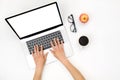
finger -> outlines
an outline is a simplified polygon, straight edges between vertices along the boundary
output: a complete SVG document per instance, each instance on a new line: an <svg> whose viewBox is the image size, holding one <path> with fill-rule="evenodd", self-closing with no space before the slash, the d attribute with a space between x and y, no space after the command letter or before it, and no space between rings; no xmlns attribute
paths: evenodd
<svg viewBox="0 0 120 80"><path fill-rule="evenodd" d="M61 43L62 47L64 43L63 42L62 40Z"/></svg>
<svg viewBox="0 0 120 80"><path fill-rule="evenodd" d="M62 40L60 46L62 47L60 48L63 52L64 50L64 44Z"/></svg>
<svg viewBox="0 0 120 80"><path fill-rule="evenodd" d="M60 42L58 38L57 37L57 41L58 47L60 44Z"/></svg>
<svg viewBox="0 0 120 80"><path fill-rule="evenodd" d="M34 47L34 52L36 55L36 44Z"/></svg>
<svg viewBox="0 0 120 80"><path fill-rule="evenodd" d="M36 45L36 55L39 55L39 47L40 46Z"/></svg>
<svg viewBox="0 0 120 80"><path fill-rule="evenodd" d="M64 47L64 45L62 44L64 44L62 40L60 45L62 46L60 47Z"/></svg>
<svg viewBox="0 0 120 80"><path fill-rule="evenodd" d="M41 44L40 49L40 51L43 56L43 46Z"/></svg>
<svg viewBox="0 0 120 80"><path fill-rule="evenodd" d="M52 40L50 43L52 48L54 49L54 46Z"/></svg>
<svg viewBox="0 0 120 80"><path fill-rule="evenodd" d="M55 37L54 40L54 45L57 46L57 42Z"/></svg>

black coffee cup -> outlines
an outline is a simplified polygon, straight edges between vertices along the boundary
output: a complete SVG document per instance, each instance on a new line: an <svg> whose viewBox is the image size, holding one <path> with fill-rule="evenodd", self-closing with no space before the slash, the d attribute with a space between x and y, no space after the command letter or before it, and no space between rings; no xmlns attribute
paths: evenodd
<svg viewBox="0 0 120 80"><path fill-rule="evenodd" d="M87 36L81 36L79 39L79 44L83 46L86 46L89 42L89 40Z"/></svg>

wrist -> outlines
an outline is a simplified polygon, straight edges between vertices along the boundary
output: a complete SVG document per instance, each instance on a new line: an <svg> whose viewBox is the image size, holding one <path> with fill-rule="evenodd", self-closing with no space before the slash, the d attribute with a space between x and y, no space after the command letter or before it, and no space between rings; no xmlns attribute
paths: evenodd
<svg viewBox="0 0 120 80"><path fill-rule="evenodd" d="M63 64L64 64L68 62L69 60L66 58L63 59L59 61Z"/></svg>
<svg viewBox="0 0 120 80"><path fill-rule="evenodd" d="M35 70L37 70L41 71L44 67L45 66L36 66Z"/></svg>
<svg viewBox="0 0 120 80"><path fill-rule="evenodd" d="M41 75L43 71L43 69L41 68L36 68L35 71L35 73Z"/></svg>

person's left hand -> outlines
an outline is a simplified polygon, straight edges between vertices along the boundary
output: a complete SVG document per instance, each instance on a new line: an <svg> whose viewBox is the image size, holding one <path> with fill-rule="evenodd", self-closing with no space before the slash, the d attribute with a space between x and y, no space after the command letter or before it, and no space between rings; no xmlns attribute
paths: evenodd
<svg viewBox="0 0 120 80"><path fill-rule="evenodd" d="M39 69L39 68L43 68L47 58L47 54L49 53L44 54L43 46L40 46L40 47L37 45L34 46L34 52L33 50L32 55L34 59L35 65L36 63L36 68Z"/></svg>

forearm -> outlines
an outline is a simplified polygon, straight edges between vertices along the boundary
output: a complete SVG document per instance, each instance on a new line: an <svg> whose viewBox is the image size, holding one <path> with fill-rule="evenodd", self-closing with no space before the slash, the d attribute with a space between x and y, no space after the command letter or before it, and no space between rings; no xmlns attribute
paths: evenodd
<svg viewBox="0 0 120 80"><path fill-rule="evenodd" d="M74 80L85 80L83 76L79 71L80 70L77 70L67 59L63 61L61 61L62 63L68 70L71 74L73 76Z"/></svg>
<svg viewBox="0 0 120 80"><path fill-rule="evenodd" d="M43 68L37 68L36 67L34 76L33 80L41 80L41 79Z"/></svg>

